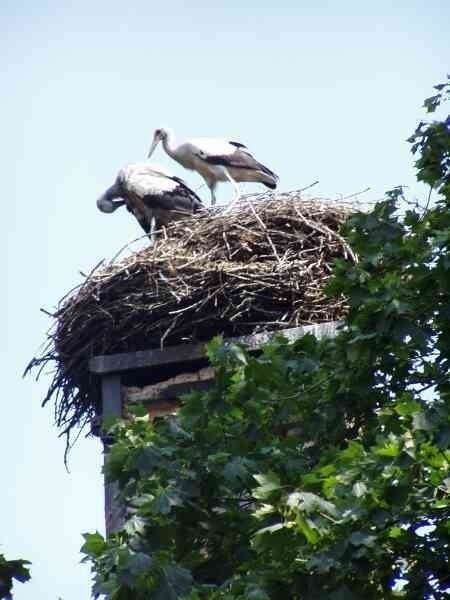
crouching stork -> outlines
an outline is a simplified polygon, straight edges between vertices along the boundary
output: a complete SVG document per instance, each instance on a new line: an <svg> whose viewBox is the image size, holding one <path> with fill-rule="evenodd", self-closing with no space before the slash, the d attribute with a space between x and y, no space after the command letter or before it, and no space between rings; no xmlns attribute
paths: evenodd
<svg viewBox="0 0 450 600"><path fill-rule="evenodd" d="M228 181L234 186L235 195L232 204L240 198L240 189L237 182L259 182L272 189L276 188L278 179L277 175L268 168L256 160L248 150L245 145L238 142L228 141L221 139L209 138L195 139L176 145L172 131L165 129L157 129L154 133L153 141L148 156L152 155L159 142L162 141L163 148L168 155L188 169L197 171L205 180L210 190L212 206L216 203L215 189L218 182Z"/></svg>
<svg viewBox="0 0 450 600"><path fill-rule="evenodd" d="M156 229L172 221L194 213L203 207L200 199L181 179L170 174L161 167L144 162L130 163L120 170L114 183L97 201L97 206L100 211L107 213L111 213L124 204L137 220L143 229L149 236L152 246L155 241Z"/></svg>

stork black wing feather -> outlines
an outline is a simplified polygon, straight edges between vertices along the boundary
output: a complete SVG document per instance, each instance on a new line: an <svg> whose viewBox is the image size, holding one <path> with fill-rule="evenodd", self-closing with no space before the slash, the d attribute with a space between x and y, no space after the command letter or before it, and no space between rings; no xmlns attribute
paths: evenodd
<svg viewBox="0 0 450 600"><path fill-rule="evenodd" d="M201 156L205 161L211 164L221 165L227 167L246 169L263 172L277 180L278 176L266 166L259 162L248 152L241 148L238 148L233 154L227 155L213 155Z"/></svg>
<svg viewBox="0 0 450 600"><path fill-rule="evenodd" d="M129 204L127 203L126 205L127 209L136 219L146 234L149 234L151 229L151 225L146 218L139 214L131 208Z"/></svg>
<svg viewBox="0 0 450 600"><path fill-rule="evenodd" d="M228 143L236 147L237 148L247 148L247 146L239 142L233 141L229 141Z"/></svg>
<svg viewBox="0 0 450 600"><path fill-rule="evenodd" d="M203 207L202 201L201 200L199 196L190 188L188 186L184 181L184 180L176 176L173 176L172 179L178 183L182 188L192 199L195 206L195 211L199 208Z"/></svg>
<svg viewBox="0 0 450 600"><path fill-rule="evenodd" d="M164 195L150 194L147 195L142 198L143 203L151 210L163 211L167 213L176 212L191 214L203 206L199 198L188 189L177 188L173 191L164 193Z"/></svg>

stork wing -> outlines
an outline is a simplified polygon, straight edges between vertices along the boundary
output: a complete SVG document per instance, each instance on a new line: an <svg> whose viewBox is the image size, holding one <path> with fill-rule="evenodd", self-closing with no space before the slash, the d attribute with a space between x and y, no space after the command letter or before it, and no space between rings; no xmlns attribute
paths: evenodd
<svg viewBox="0 0 450 600"><path fill-rule="evenodd" d="M195 210L203 208L202 202L199 196L190 188L188 186L182 179L176 176L173 176L172 179L178 183L181 188L177 191L180 193L186 195L190 197L193 205L195 205Z"/></svg>
<svg viewBox="0 0 450 600"><path fill-rule="evenodd" d="M137 163L132 163L123 168L119 174L118 178L126 188L128 192L141 198L148 194L159 193L163 194L174 190L178 183L170 174L161 167L152 164L147 162L139 162Z"/></svg>
<svg viewBox="0 0 450 600"><path fill-rule="evenodd" d="M183 183L181 183L172 191L161 194L149 194L144 196L142 200L146 207L152 211L157 211L160 217L165 222L171 220L171 213L190 214L200 210L203 206L198 196ZM164 211L166 217L161 216Z"/></svg>
<svg viewBox="0 0 450 600"><path fill-rule="evenodd" d="M256 171L262 171L276 180L279 178L270 169L255 159L252 154L248 151L247 147L239 142L218 140L198 140L198 156L210 164L221 165L227 167L245 169Z"/></svg>
<svg viewBox="0 0 450 600"><path fill-rule="evenodd" d="M134 216L146 234L149 234L151 230L151 226L149 221L145 216L134 210L133 209L129 204L127 204L127 208L130 213Z"/></svg>

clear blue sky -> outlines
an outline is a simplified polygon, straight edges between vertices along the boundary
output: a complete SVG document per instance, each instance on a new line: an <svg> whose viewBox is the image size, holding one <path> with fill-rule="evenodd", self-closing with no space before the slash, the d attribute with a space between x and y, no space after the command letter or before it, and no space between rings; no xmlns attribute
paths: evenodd
<svg viewBox="0 0 450 600"><path fill-rule="evenodd" d="M0 551L32 560L32 583L17 587L16 600L80 600L89 598L89 569L80 565L81 531L103 530L103 498L101 475L101 449L98 441L81 439L70 457L71 474L66 473L63 463L64 445L52 423L52 410L39 408L49 378L21 380L22 370L43 340L50 321L38 309L51 308L66 291L80 281L79 270L85 271L141 233L136 223L124 210L107 217L96 210L95 200L124 163L145 157L155 127L171 126L180 138L214 135L244 141L259 158L279 174L281 190L303 187L318 179L317 193L329 196L352 193L371 185L373 199L392 186L414 183L407 139L421 115L420 106L433 84L443 80L450 66L450 4L447 0L349 1L259 0L189 1L2 0L0 10L0 59L1 63L0 156L2 171L1 225L2 263L0 306L3 339L1 346L2 415L0 421ZM159 150L154 157L198 188L203 180L174 164Z"/></svg>

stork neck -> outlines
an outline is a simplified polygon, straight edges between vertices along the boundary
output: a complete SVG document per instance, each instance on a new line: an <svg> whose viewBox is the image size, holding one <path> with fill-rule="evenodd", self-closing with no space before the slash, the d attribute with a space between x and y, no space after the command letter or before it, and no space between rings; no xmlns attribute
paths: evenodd
<svg viewBox="0 0 450 600"><path fill-rule="evenodd" d="M108 200L112 200L116 198L120 197L122 192L120 182L116 181L112 186L108 188L104 194L104 195Z"/></svg>
<svg viewBox="0 0 450 600"><path fill-rule="evenodd" d="M164 149L167 154L173 158L176 153L176 150L175 137L173 133L174 132L168 131L166 137L162 140L162 144Z"/></svg>

